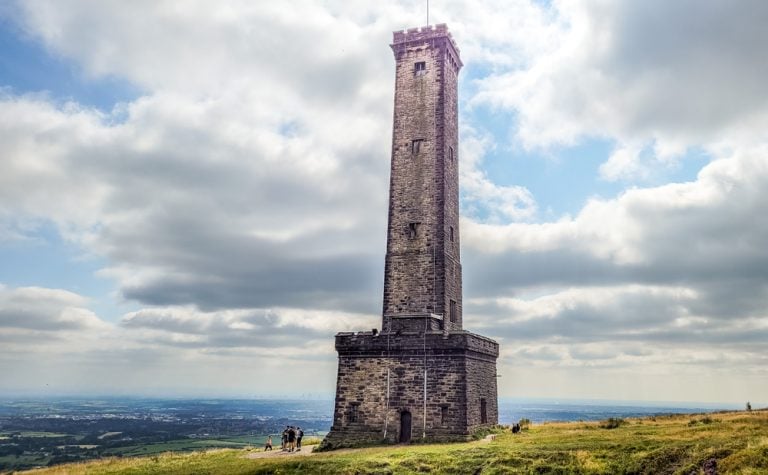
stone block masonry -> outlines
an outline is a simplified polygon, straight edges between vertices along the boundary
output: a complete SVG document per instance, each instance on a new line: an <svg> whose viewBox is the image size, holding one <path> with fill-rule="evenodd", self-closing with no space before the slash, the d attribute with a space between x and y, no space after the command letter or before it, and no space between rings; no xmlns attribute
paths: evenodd
<svg viewBox="0 0 768 475"><path fill-rule="evenodd" d="M387 442L392 443L424 439L432 441L466 440L476 430L496 423L498 416L496 385L496 359L498 355L498 344L492 340L467 332L401 332L397 334L362 332L357 334L344 332L336 336L336 346L339 356L336 403L332 430L324 442L326 446L339 447ZM404 412L410 415L410 433L405 434L401 424Z"/></svg>
<svg viewBox="0 0 768 475"><path fill-rule="evenodd" d="M478 430L498 423L496 362L500 349L495 341L463 330L462 273L460 258L458 156L458 73L462 66L457 46L445 25L394 32L392 48L396 62L395 91L391 161L389 213L381 332L338 333L335 346L339 356L333 427L321 446L325 449L380 443L465 440Z"/></svg>
<svg viewBox="0 0 768 475"><path fill-rule="evenodd" d="M458 51L444 24L433 28L414 29L395 33L392 47L396 61L395 93L390 182L390 198L383 309L383 329L388 328L390 317L400 315L443 315L443 329L462 329L461 273L458 210L458 132L457 81L461 63Z"/></svg>

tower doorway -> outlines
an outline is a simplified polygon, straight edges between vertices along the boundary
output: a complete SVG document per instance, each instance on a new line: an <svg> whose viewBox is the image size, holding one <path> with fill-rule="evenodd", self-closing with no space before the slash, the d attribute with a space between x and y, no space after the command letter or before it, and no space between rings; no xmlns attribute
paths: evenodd
<svg viewBox="0 0 768 475"><path fill-rule="evenodd" d="M400 428L399 443L409 443L411 440L411 427L412 417L410 411L402 411L400 419Z"/></svg>

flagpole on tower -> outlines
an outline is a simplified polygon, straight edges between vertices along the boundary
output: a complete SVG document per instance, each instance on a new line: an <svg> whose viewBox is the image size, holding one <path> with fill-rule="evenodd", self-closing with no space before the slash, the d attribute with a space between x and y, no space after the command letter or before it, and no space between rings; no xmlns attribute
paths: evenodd
<svg viewBox="0 0 768 475"><path fill-rule="evenodd" d="M427 21L426 23L427 27L430 23L429 22L429 0L426 0L426 19Z"/></svg>

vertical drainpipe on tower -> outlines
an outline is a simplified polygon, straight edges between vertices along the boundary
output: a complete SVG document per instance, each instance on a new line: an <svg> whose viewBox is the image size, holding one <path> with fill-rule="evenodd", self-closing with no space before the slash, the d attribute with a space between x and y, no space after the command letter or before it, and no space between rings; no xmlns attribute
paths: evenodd
<svg viewBox="0 0 768 475"><path fill-rule="evenodd" d="M427 376L426 361L425 359L424 380L424 390L423 413L423 431L422 438L425 439L426 437L426 420L427 398Z"/></svg>
<svg viewBox="0 0 768 475"><path fill-rule="evenodd" d="M386 400L385 418L384 431L383 438L385 442L387 438L387 433L389 414L389 405L390 383L390 370L387 366L386 396L387 402ZM389 367L389 361L388 364Z"/></svg>
<svg viewBox="0 0 768 475"><path fill-rule="evenodd" d="M423 395L423 428L422 439L426 439L426 422L427 400L427 364L426 341L426 334L428 329L429 321L429 317L425 319L425 325L423 341L424 363L424 372Z"/></svg>
<svg viewBox="0 0 768 475"><path fill-rule="evenodd" d="M383 437L385 442L387 438L388 421L389 419L390 399L390 375L391 371L390 348L391 324L391 317L387 321L387 356L386 360L387 368L387 378L386 401L384 432Z"/></svg>

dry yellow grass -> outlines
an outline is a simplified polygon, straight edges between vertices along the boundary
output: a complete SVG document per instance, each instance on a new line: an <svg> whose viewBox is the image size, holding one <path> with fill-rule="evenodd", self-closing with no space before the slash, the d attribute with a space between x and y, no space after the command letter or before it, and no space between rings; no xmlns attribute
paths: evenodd
<svg viewBox="0 0 768 475"><path fill-rule="evenodd" d="M480 442L382 447L331 452L302 457L283 456L274 458L247 459L247 451L228 449L188 454L165 454L153 457L102 460L81 464L72 464L34 472L41 475L100 474L233 474L284 473L320 474L339 473L404 474L420 472L470 474L534 473L587 474L679 474L700 473L704 464L714 458L719 474L768 474L768 411L753 411L696 415L661 416L644 419L628 419L617 428L605 429L598 423L553 423L533 426L520 434L502 433L493 442Z"/></svg>

